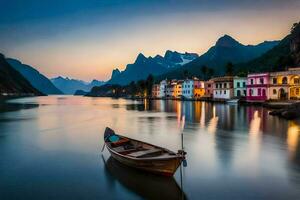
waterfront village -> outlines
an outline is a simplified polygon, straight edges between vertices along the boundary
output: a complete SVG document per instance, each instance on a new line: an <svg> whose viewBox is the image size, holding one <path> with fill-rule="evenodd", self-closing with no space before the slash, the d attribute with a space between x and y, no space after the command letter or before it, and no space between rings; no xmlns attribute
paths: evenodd
<svg viewBox="0 0 300 200"><path fill-rule="evenodd" d="M273 101L280 100L278 101L299 100L300 98L300 67L296 68L289 68L287 71L259 73L249 73L246 77L230 76L216 77L206 81L202 81L195 77L191 79L179 80L163 80L158 84L154 84L152 88L152 98L163 99L175 99L198 100L224 101L241 100L247 102L258 102Z"/></svg>

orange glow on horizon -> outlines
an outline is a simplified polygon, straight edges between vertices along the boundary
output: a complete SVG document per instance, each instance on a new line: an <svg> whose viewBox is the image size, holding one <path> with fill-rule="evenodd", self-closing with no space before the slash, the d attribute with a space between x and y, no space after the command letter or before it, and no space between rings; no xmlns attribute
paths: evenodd
<svg viewBox="0 0 300 200"><path fill-rule="evenodd" d="M218 38L227 33L243 44L256 44L268 40L279 40L288 34L293 23L299 21L299 10L286 9L284 10L258 10L252 11L241 10L222 12L207 12L203 13L193 12L181 13L147 17L141 17L139 20L126 24L126 28L120 29L114 29L103 33L101 27L96 24L78 30L68 31L64 34L44 39L38 39L13 47L5 52L7 57L11 57L19 59L24 63L31 65L50 78L60 75L78 79L89 80L95 79L102 80L108 80L111 75L112 69L117 68L124 70L127 64L133 63L140 52L147 56L164 55L166 50L175 50L181 52L194 52L201 55L214 45Z"/></svg>

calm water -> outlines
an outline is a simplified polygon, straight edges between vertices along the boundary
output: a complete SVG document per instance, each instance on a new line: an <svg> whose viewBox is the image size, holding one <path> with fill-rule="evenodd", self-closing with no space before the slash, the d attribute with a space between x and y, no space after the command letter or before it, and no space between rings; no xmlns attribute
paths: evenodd
<svg viewBox="0 0 300 200"><path fill-rule="evenodd" d="M110 126L118 132L124 135L168 148L177 152L181 145L179 124L181 115L186 115L186 124L184 132L184 143L187 154L188 166L183 169L183 186L184 196L189 199L300 199L300 121L285 121L268 115L268 110L258 107L233 106L200 102L159 101L141 102L119 99L59 96L17 99L5 105L0 105L0 199L145 199L181 199L180 178L179 169L172 180L146 174L124 167L110 158L107 150L102 157L100 152L103 142L102 134L106 126Z"/></svg>

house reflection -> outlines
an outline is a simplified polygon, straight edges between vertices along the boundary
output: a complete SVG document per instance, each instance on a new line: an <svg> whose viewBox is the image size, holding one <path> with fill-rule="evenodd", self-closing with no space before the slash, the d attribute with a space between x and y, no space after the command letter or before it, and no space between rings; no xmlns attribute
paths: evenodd
<svg viewBox="0 0 300 200"><path fill-rule="evenodd" d="M212 134L215 134L217 129L218 121L219 119L216 114L216 108L217 107L213 106L213 116L210 120L207 127L207 131Z"/></svg>
<svg viewBox="0 0 300 200"><path fill-rule="evenodd" d="M298 152L297 151L299 150L298 145L299 147L300 130L300 126L296 123L294 121L290 121L289 124L289 126L287 132L287 145L290 157L291 158L293 159Z"/></svg>
<svg viewBox="0 0 300 200"><path fill-rule="evenodd" d="M252 138L256 138L259 133L260 133L261 119L259 116L259 112L256 110L253 115L253 117L250 123L249 134L251 139Z"/></svg>

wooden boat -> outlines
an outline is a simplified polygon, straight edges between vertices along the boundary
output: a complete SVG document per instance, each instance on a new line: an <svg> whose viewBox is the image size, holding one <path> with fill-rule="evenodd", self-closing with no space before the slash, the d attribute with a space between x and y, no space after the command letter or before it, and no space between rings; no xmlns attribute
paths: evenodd
<svg viewBox="0 0 300 200"><path fill-rule="evenodd" d="M104 134L104 138L105 144L112 157L123 164L137 169L142 170L153 173L166 176L173 176L177 169L185 158L185 151L179 150L177 154L167 149L150 144L123 136L115 134L113 130L107 127Z"/></svg>

